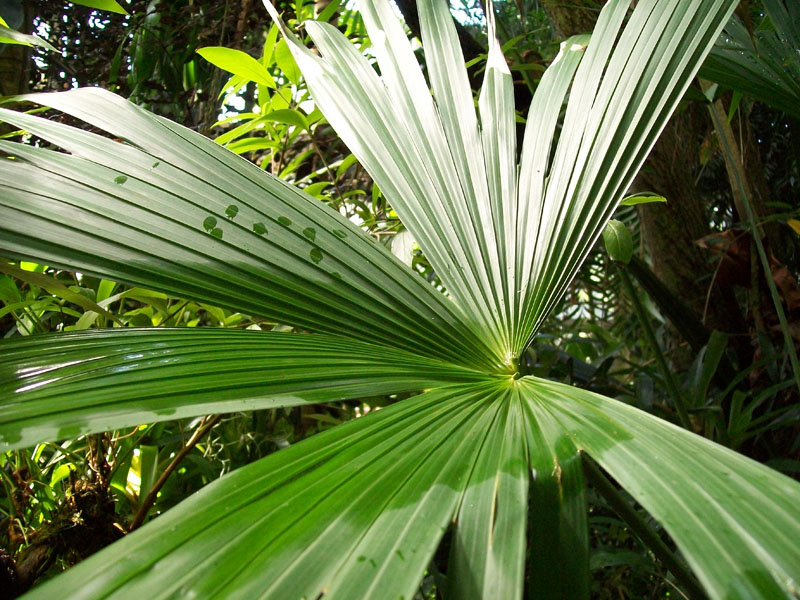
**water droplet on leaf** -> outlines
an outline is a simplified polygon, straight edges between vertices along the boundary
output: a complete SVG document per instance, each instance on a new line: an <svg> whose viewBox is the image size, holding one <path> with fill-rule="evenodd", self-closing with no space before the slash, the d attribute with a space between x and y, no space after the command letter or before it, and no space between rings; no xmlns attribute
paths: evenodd
<svg viewBox="0 0 800 600"><path fill-rule="evenodd" d="M157 161L152 164L152 168L155 168L159 166L160 162L158 161Z"/></svg>
<svg viewBox="0 0 800 600"><path fill-rule="evenodd" d="M127 177L127 176L122 175L115 177L114 182L117 184L122 184L126 182L128 178Z"/></svg>
<svg viewBox="0 0 800 600"><path fill-rule="evenodd" d="M225 211L228 218L232 219L238 214L239 210L237 206L235 205L229 205L226 209Z"/></svg>
<svg viewBox="0 0 800 600"><path fill-rule="evenodd" d="M266 226L261 222L255 222L252 227L254 232L258 234L259 235L264 235L268 233L267 230Z"/></svg>
<svg viewBox="0 0 800 600"><path fill-rule="evenodd" d="M208 216L203 222L203 226L205 230L210 232L212 230L216 227L217 221L215 217L211 216Z"/></svg>
<svg viewBox="0 0 800 600"><path fill-rule="evenodd" d="M303 235L305 236L312 241L316 240L315 239L316 233L314 228L308 227L303 230Z"/></svg>
<svg viewBox="0 0 800 600"><path fill-rule="evenodd" d="M286 227L290 226L293 222L288 218L284 216L280 216L279 218L278 216L278 222L282 225Z"/></svg>
<svg viewBox="0 0 800 600"><path fill-rule="evenodd" d="M320 262L323 258L323 254L319 248L313 248L310 252L310 257L311 259L315 264Z"/></svg>
<svg viewBox="0 0 800 600"><path fill-rule="evenodd" d="M222 229L218 228L214 228L211 232L210 230L210 235L218 239L222 239L223 235Z"/></svg>
<svg viewBox="0 0 800 600"><path fill-rule="evenodd" d="M342 239L346 238L348 236L347 235L344 231L340 230L334 230L332 231L334 235Z"/></svg>

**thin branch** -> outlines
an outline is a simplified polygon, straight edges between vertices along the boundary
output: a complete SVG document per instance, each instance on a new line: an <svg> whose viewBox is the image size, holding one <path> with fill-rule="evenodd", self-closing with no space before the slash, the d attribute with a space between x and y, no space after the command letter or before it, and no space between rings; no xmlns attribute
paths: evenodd
<svg viewBox="0 0 800 600"><path fill-rule="evenodd" d="M628 273L622 268L617 268L624 288L632 303L636 314L642 327L645 339L650 346L660 370L667 390L673 401L682 426L689 431L694 431L689 416L685 399L681 393L663 354L653 331L649 318L635 290Z"/></svg>
<svg viewBox="0 0 800 600"><path fill-rule="evenodd" d="M193 435L168 466L161 475L145 498L129 527L128 532L132 532L142 524L150 508L155 501L158 493L165 483L168 478L175 470L181 461L194 447L219 421L223 415L216 415L196 429Z"/></svg>

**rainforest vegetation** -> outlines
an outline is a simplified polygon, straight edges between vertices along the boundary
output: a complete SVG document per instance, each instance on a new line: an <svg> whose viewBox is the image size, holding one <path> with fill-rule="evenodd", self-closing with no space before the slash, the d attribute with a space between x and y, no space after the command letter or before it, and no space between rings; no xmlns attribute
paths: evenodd
<svg viewBox="0 0 800 600"><path fill-rule="evenodd" d="M0 0L0 598L31 598L512 599L800 598L800 3L790 0L452 0L283 0L90 0L81 2Z"/></svg>

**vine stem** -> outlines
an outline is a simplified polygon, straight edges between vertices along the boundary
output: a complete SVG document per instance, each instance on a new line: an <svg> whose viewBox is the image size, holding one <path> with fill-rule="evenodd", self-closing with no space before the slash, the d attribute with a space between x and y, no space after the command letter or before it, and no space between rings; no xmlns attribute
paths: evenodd
<svg viewBox="0 0 800 600"><path fill-rule="evenodd" d="M678 387L673 375L659 346L648 317L629 276L625 269L618 267L617 271L627 294L630 298L637 316L641 324L645 338L650 346L663 377L666 388L672 398L682 426L689 431L693 431L685 400Z"/></svg>
<svg viewBox="0 0 800 600"><path fill-rule="evenodd" d="M141 526L150 508L156 500L157 495L169 477L175 470L182 460L195 446L221 419L223 415L217 415L209 420L207 417L205 422L199 427L195 431L189 440L173 459L157 480L145 498L135 516L128 529L129 533Z"/></svg>

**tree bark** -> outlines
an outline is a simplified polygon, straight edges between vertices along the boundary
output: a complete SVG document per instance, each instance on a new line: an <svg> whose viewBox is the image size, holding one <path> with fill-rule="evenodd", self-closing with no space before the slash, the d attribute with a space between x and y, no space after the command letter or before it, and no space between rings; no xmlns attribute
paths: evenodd
<svg viewBox="0 0 800 600"><path fill-rule="evenodd" d="M551 18L554 27L559 36L567 38L573 35L592 32L601 8L605 4L605 0L596 1L588 0L543 0L543 5L546 11Z"/></svg>

